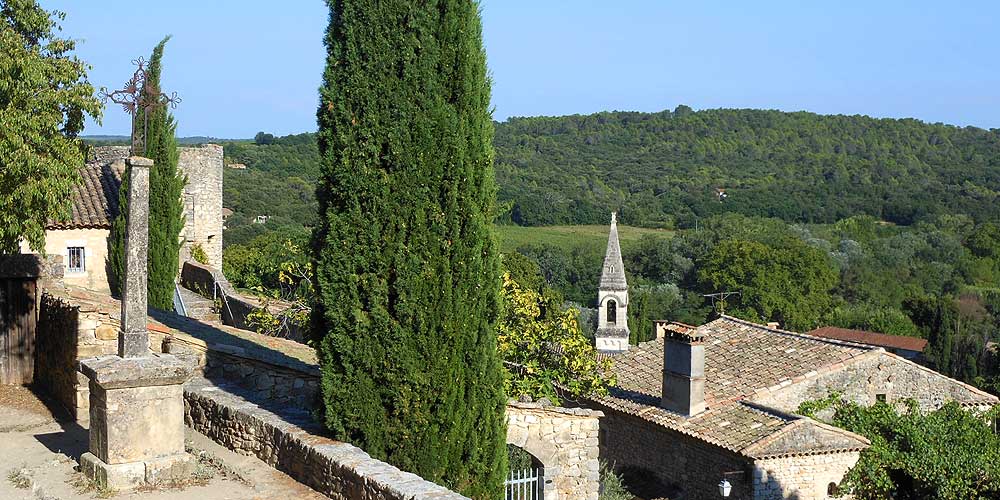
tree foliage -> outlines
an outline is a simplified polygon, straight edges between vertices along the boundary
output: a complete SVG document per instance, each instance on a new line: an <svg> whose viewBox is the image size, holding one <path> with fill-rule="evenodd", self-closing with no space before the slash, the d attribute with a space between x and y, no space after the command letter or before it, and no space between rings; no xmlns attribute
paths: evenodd
<svg viewBox="0 0 1000 500"><path fill-rule="evenodd" d="M70 214L70 202L73 186L80 181L78 170L83 163L82 144L76 136L83 130L85 115L100 120L103 108L87 78L88 66L72 54L76 41L57 37L64 14L44 11L34 0L4 0L0 5L0 134L0 253L17 253L21 240L25 240L34 251L44 252L46 221L65 220Z"/></svg>
<svg viewBox="0 0 1000 500"><path fill-rule="evenodd" d="M871 440L871 447L863 451L858 462L842 480L840 491L860 500L878 500L889 498L904 500L928 499L959 500L978 498L997 498L1000 494L1000 441L991 426L997 415L996 409L986 413L963 409L958 403L950 402L935 411L921 411L915 401L907 401L901 412L894 404L880 402L868 408L833 396L826 401L803 403L798 412L814 418L818 412L832 407L834 411L832 422L836 426L861 435Z"/></svg>
<svg viewBox="0 0 1000 500"><path fill-rule="evenodd" d="M153 160L154 164L149 173L149 193L148 298L150 306L166 310L172 309L174 286L178 273L180 242L179 237L184 225L182 194L187 179L178 169L179 155L175 133L177 124L166 106L149 110L144 109L137 111L136 123L140 126L146 125L146 156ZM120 212L113 223L109 241L109 267L115 276L110 280L114 292L119 293L125 270L124 244L128 211L128 179L127 174L123 179L119 195ZM141 91L144 95L155 95L159 94L163 51L169 36L163 39L153 50L147 71L147 79Z"/></svg>
<svg viewBox="0 0 1000 500"><path fill-rule="evenodd" d="M729 240L721 243L711 250L699 264L698 279L701 290L707 293L738 291L740 295L730 298L726 306L726 313L756 322L777 321L791 329L806 330L816 327L823 314L829 307L830 297L829 293L836 283L836 274L831 268L822 252L804 245L796 245L785 247L772 247L756 241Z"/></svg>
<svg viewBox="0 0 1000 500"><path fill-rule="evenodd" d="M477 499L499 498L506 464L502 370L496 346L495 322L499 313L500 261L492 228L495 198L489 88L477 5L467 0L411 1L330 0L331 16L325 40L328 54L318 113L321 176L317 193L320 217L313 239L316 294L312 331L323 374L324 423L335 437L358 445L372 455Z"/></svg>
<svg viewBox="0 0 1000 500"><path fill-rule="evenodd" d="M557 383L572 396L577 397L606 393L606 387L615 380L610 370L610 360L598 358L597 353L591 342L581 331L578 321L578 311L571 308L563 309L545 300L540 292L522 287L505 273L502 296L502 313L497 326L497 343L499 353L508 365L509 375L505 380L506 393L515 398L525 395L535 398L545 397L558 402ZM546 315L542 312L547 309L552 312Z"/></svg>

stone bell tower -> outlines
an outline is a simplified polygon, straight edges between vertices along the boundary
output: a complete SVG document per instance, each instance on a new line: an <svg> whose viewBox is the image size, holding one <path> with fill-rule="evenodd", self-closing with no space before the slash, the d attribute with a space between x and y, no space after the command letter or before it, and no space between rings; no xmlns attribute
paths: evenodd
<svg viewBox="0 0 1000 500"><path fill-rule="evenodd" d="M608 353L620 353L628 350L629 328L627 322L628 290L620 248L617 227L616 213L612 213L609 238L600 281L598 303L598 326L595 337L595 346L598 351Z"/></svg>

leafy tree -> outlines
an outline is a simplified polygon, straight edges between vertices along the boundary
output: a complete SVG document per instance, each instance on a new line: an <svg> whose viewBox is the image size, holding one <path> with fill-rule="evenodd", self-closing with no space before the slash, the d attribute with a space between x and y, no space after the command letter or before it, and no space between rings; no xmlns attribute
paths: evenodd
<svg viewBox="0 0 1000 500"><path fill-rule="evenodd" d="M0 3L0 134L0 253L16 253L23 238L33 251L44 252L45 226L48 220L65 220L70 214L69 202L74 185L80 181L78 169L83 163L82 143L77 137L83 128L86 114L99 121L103 108L85 74L90 67L72 54L76 41L56 37L65 14L45 11L33 0L7 0Z"/></svg>
<svg viewBox="0 0 1000 500"><path fill-rule="evenodd" d="M430 4L412 1L330 0L331 17L325 40L328 56L318 113L321 177L317 191L321 217L312 239L316 292L312 332L323 374L324 423L335 437L358 445L372 455L477 499L499 498L506 465L502 368L497 350L495 324L499 313L500 261L493 231L495 197L489 88L477 5L467 0L443 0Z"/></svg>
<svg viewBox="0 0 1000 500"><path fill-rule="evenodd" d="M186 178L178 169L179 154L175 135L176 123L166 106L137 111L136 124L146 123L146 156L155 161L149 175L149 215L148 298L150 306L166 310L173 308L173 292L178 270L181 241L179 237L184 224L182 196ZM120 212L112 226L109 249L109 261L114 277L111 281L115 292L119 293L125 271L124 242L128 209L127 204L128 182L127 175L123 180L120 190ZM154 48L147 71L147 79L141 91L144 95L155 96L159 94L163 51L169 35ZM148 112L148 119L142 116Z"/></svg>
<svg viewBox="0 0 1000 500"><path fill-rule="evenodd" d="M778 321L789 329L807 330L816 326L820 318L830 307L829 292L836 283L836 275L821 252L803 245L776 248L754 241L729 240L718 245L699 263L698 280L700 289L707 293L726 291L739 291L740 295L732 298L726 308L726 313L752 321Z"/></svg>
<svg viewBox="0 0 1000 500"><path fill-rule="evenodd" d="M828 313L824 320L828 325L846 328L863 330L894 335L920 337L921 333L908 316L897 308L881 307L866 304L854 306L850 305L838 307Z"/></svg>
<svg viewBox="0 0 1000 500"><path fill-rule="evenodd" d="M544 298L536 291L523 288L505 273L502 298L503 309L497 328L498 350L508 365L510 374L505 380L506 391L513 397L527 395L536 398L546 397L554 401L559 400L555 384L562 386L573 396L604 394L609 383L613 384L613 375L610 370L610 360L598 359L596 351L591 342L580 330L577 310L569 308L547 317L543 316Z"/></svg>
<svg viewBox="0 0 1000 500"><path fill-rule="evenodd" d="M256 134L254 139L255 145L269 145L273 143L275 139L273 134L266 133L261 131Z"/></svg>
<svg viewBox="0 0 1000 500"><path fill-rule="evenodd" d="M857 464L849 471L840 484L840 491L860 500L893 498L902 500L931 498L949 500L980 498L997 498L1000 494L1000 441L991 428L991 423L997 416L996 408L986 413L963 409L958 403L950 402L935 411L921 411L915 401L909 400L902 412L890 403L878 403L868 408L834 397L822 402L805 402L799 409L800 413L814 417L818 412L830 407L834 408L833 425L864 436L872 442L871 447L863 451Z"/></svg>

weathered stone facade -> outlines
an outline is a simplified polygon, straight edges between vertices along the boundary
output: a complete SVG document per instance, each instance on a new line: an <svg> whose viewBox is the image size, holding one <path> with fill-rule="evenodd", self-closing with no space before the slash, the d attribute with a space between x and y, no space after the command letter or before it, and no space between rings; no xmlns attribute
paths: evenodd
<svg viewBox="0 0 1000 500"><path fill-rule="evenodd" d="M604 415L599 411L555 407L536 403L524 403L510 402L507 407L507 443L524 449L541 462L544 468L543 500L597 500L599 492L599 419Z"/></svg>
<svg viewBox="0 0 1000 500"><path fill-rule="evenodd" d="M682 484L685 500L715 500L719 498L717 483L725 477L732 483L734 492L731 498L748 498L752 491L748 478L753 465L751 460L738 454L676 431L653 424L641 418L612 409L588 405L593 408L598 408L605 413L601 423L600 436L601 458L613 466L623 477L626 483L644 498L674 498L679 491L673 485ZM743 473L725 475L730 472Z"/></svg>
<svg viewBox="0 0 1000 500"><path fill-rule="evenodd" d="M754 401L786 411L794 412L802 402L824 398L835 392L850 400L863 405L873 405L881 395L890 402L911 398L916 400L924 410L936 409L949 400L961 401L968 405L986 409L995 404L995 398L987 393L895 355L877 349L865 355L863 359L847 365L822 368L802 381L763 393ZM974 403L978 399L982 404Z"/></svg>
<svg viewBox="0 0 1000 500"><path fill-rule="evenodd" d="M84 270L67 270L63 276L66 284L84 287L92 290L106 292L110 291L106 266L107 254L107 241L110 231L103 228L80 228L78 229L46 230L45 251L47 255L54 255L61 256L64 263L69 262L68 248L73 247L82 247L84 251ZM30 253L30 249L26 242L22 242L20 252L25 253Z"/></svg>
<svg viewBox="0 0 1000 500"><path fill-rule="evenodd" d="M836 486L847 472L859 460L860 452L846 452L842 453L784 457L756 460L754 464L753 477L753 498L757 500L782 500L786 499L807 500L826 500L834 497L831 493L836 491Z"/></svg>
<svg viewBox="0 0 1000 500"><path fill-rule="evenodd" d="M185 240L181 253L181 262L189 260L192 248L199 244L204 250L208 258L208 264L217 269L222 269L223 225L222 209L223 199L223 146L209 144L196 148L179 148L179 167L189 179L183 193L184 201L185 225L181 233Z"/></svg>

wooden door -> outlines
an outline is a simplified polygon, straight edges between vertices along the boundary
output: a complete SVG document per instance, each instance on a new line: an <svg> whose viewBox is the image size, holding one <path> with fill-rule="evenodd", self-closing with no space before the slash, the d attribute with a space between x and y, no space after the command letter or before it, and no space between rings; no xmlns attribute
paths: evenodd
<svg viewBox="0 0 1000 500"><path fill-rule="evenodd" d="M29 384L33 381L36 313L36 283L34 279L2 279L0 283L0 384L12 384L16 385Z"/></svg>

